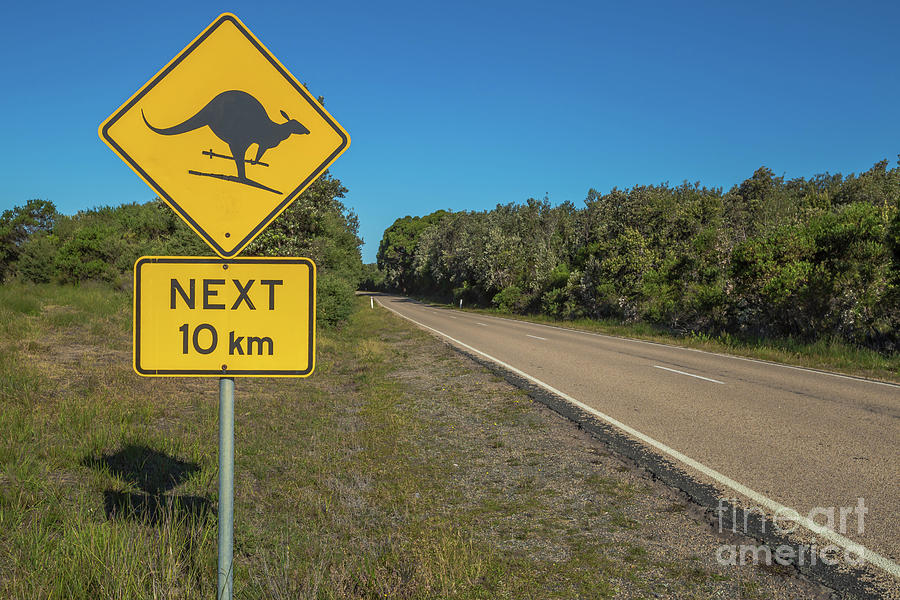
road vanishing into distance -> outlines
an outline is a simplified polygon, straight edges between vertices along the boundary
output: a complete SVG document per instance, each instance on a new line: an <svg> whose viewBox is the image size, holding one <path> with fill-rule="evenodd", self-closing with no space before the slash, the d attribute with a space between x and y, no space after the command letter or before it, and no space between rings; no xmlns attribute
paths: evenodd
<svg viewBox="0 0 900 600"><path fill-rule="evenodd" d="M856 543L863 545L870 563L900 579L900 386L736 357L489 316L423 304L402 297L383 295L375 297L378 303L466 351L516 371L570 402L581 403L600 418L685 470L693 480L712 485L726 498L736 497L767 509L769 515L781 507L794 508L803 516L825 525L828 509L834 509L835 527L841 535L825 538L839 546ZM866 512L848 507L857 507L862 497ZM846 526L839 526L843 506Z"/></svg>

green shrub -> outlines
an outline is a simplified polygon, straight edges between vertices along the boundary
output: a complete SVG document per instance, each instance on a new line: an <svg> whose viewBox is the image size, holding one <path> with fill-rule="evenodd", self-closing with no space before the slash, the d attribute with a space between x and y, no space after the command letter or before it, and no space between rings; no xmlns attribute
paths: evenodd
<svg viewBox="0 0 900 600"><path fill-rule="evenodd" d="M16 270L19 276L26 281L34 283L47 283L54 280L56 272L55 262L58 251L58 242L57 237L41 232L34 235L24 244L16 266Z"/></svg>
<svg viewBox="0 0 900 600"><path fill-rule="evenodd" d="M333 327L348 318L353 311L356 286L352 283L341 277L326 272L320 275L317 282L316 299L317 322L322 326Z"/></svg>
<svg viewBox="0 0 900 600"><path fill-rule="evenodd" d="M103 223L77 229L74 236L62 245L57 256L56 264L59 276L63 282L70 283L85 281L115 282L120 274L115 265L116 259L121 255L123 248L121 233Z"/></svg>
<svg viewBox="0 0 900 600"><path fill-rule="evenodd" d="M385 273L378 268L376 263L363 264L363 273L361 281L359 285L359 289L369 291L379 291L385 289Z"/></svg>
<svg viewBox="0 0 900 600"><path fill-rule="evenodd" d="M52 202L36 199L27 201L25 206L19 206L3 211L0 215L0 282L6 279L14 272L23 248L31 236L48 232L53 230L59 216Z"/></svg>
<svg viewBox="0 0 900 600"><path fill-rule="evenodd" d="M516 312L520 307L523 300L523 292L517 285L510 285L494 295L492 302L494 306L503 311L510 312Z"/></svg>
<svg viewBox="0 0 900 600"><path fill-rule="evenodd" d="M580 316L580 311L574 294L574 290L572 286L566 286L552 289L544 293L541 298L541 310L546 314L553 317L565 319L572 319Z"/></svg>

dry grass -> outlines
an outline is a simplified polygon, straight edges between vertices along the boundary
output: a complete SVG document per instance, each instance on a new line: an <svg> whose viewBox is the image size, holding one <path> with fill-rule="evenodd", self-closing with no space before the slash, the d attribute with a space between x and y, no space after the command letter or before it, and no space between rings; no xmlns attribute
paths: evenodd
<svg viewBox="0 0 900 600"><path fill-rule="evenodd" d="M240 379L236 387L235 591L239 598L702 598L815 597L820 588L752 568L722 568L714 562L716 537L679 497L608 453L602 445L512 387L435 340L366 303L341 331L321 331L316 373L306 380ZM130 370L130 298L107 289L5 286L0 295L0 598L214 598L216 575L217 382L213 379L144 379Z"/></svg>

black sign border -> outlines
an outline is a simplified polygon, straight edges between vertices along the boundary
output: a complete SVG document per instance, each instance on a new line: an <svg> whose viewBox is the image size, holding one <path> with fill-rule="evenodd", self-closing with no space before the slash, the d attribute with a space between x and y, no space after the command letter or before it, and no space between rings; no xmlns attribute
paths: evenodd
<svg viewBox="0 0 900 600"><path fill-rule="evenodd" d="M315 353L316 275L315 264L309 258L295 257L270 258L266 257L247 257L228 259L209 257L141 257L136 262L134 268L134 323L133 346L133 366L135 371L142 376L210 376L226 377L241 376L259 376L306 377L313 372L315 364ZM225 370L219 369L207 370L185 369L145 369L140 366L141 304L141 268L146 264L208 264L225 265L248 264L306 264L309 268L310 277L309 294L309 336L308 349L309 363L306 368L294 370Z"/></svg>
<svg viewBox="0 0 900 600"><path fill-rule="evenodd" d="M216 253L225 258L235 257L282 211L336 159L349 146L349 137L309 94L262 45L255 37L234 15L226 13L222 15L172 61L168 66L149 82L127 103L120 108L103 126L101 132L102 138L142 176L153 188L201 237ZM232 251L227 251L220 245L168 194L149 175L109 134L109 129L127 112L225 22L231 22L238 30L318 113L341 138L341 143L334 152L276 206L248 235L235 245Z"/></svg>

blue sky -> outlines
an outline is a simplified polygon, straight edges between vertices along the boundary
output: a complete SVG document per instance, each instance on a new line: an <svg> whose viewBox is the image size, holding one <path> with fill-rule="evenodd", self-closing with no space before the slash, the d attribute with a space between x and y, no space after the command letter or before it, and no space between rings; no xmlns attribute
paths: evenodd
<svg viewBox="0 0 900 600"><path fill-rule="evenodd" d="M156 195L99 140L96 126L223 11L234 12L314 95L324 95L327 108L350 133L353 144L331 170L350 190L345 202L360 216L364 261L373 261L383 230L398 217L441 209L478 210L548 194L553 203L570 200L580 206L588 190L684 180L728 188L764 165L788 177L864 170L880 159L896 160L900 145L900 2L639 2L419 2L258 2L244 6L197 2L111 3L7 3L1 40L0 132L4 145L0 210L35 198L51 199L67 215L90 207L151 200Z"/></svg>

